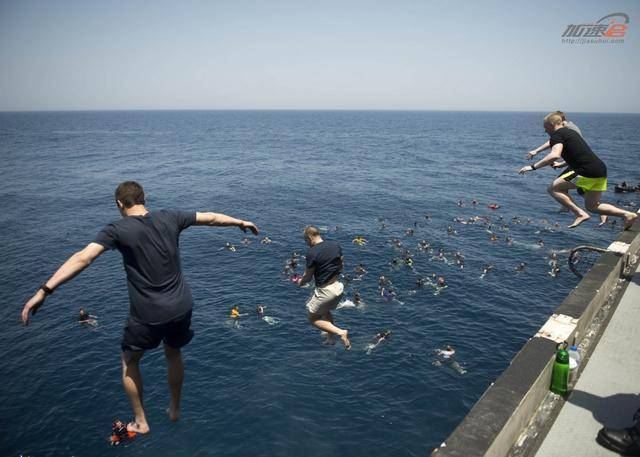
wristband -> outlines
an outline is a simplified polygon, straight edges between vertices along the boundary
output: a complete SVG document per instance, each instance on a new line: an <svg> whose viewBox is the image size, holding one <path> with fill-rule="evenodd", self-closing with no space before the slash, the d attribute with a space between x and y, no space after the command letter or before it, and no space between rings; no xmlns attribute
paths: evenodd
<svg viewBox="0 0 640 457"><path fill-rule="evenodd" d="M532 171L536 169L535 166L535 164L531 164L530 166L531 166Z"/></svg>
<svg viewBox="0 0 640 457"><path fill-rule="evenodd" d="M47 284L45 283L44 282L40 288L40 289L44 291L45 295L49 295L53 294L54 290L45 285Z"/></svg>

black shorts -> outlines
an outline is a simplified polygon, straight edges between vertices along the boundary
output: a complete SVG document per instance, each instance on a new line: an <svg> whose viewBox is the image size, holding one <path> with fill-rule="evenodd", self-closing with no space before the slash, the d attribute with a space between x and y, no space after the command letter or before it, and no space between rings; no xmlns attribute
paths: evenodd
<svg viewBox="0 0 640 457"><path fill-rule="evenodd" d="M166 323L160 324L144 324L129 318L125 326L121 346L123 352L128 351L139 351L157 348L161 341L172 348L178 349L189 343L195 334L190 328L192 311L189 312Z"/></svg>

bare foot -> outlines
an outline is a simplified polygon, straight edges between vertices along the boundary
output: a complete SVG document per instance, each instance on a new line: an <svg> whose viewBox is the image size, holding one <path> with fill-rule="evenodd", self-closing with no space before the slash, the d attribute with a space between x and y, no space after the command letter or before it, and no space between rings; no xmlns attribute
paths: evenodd
<svg viewBox="0 0 640 457"><path fill-rule="evenodd" d="M142 423L142 422L138 423L133 421L127 424L127 431L135 432L139 434L145 434L149 432L151 430L146 422Z"/></svg>
<svg viewBox="0 0 640 457"><path fill-rule="evenodd" d="M624 227L623 225L623 230L627 230L630 229L638 217L638 213L627 213L624 218L625 220Z"/></svg>
<svg viewBox="0 0 640 457"><path fill-rule="evenodd" d="M598 225L599 226L600 226L604 225L607 221L607 216L605 215L601 215L600 217L600 221Z"/></svg>
<svg viewBox="0 0 640 457"><path fill-rule="evenodd" d="M577 217L576 218L572 224L567 227L570 228L574 228L578 226L582 223L590 218L590 216L585 214Z"/></svg>
<svg viewBox="0 0 640 457"><path fill-rule="evenodd" d="M351 348L351 344L348 338L348 330L344 330L340 335L342 341L344 345L346 350L350 350Z"/></svg>
<svg viewBox="0 0 640 457"><path fill-rule="evenodd" d="M180 412L179 408L168 407L166 411L171 421L175 421L173 422L179 421L180 417Z"/></svg>

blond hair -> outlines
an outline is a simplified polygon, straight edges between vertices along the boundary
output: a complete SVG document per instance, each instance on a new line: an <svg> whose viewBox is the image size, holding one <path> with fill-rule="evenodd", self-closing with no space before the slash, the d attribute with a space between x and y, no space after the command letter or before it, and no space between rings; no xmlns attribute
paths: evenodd
<svg viewBox="0 0 640 457"><path fill-rule="evenodd" d="M563 121L562 116L558 114L555 112L551 113L549 113L544 119L544 123L547 124L554 126L561 125Z"/></svg>
<svg viewBox="0 0 640 457"><path fill-rule="evenodd" d="M318 227L314 226L306 226L303 232L304 237L308 239L320 235L320 231Z"/></svg>
<svg viewBox="0 0 640 457"><path fill-rule="evenodd" d="M565 113L559 110L557 110L552 113L555 114L559 115L562 119L563 122L566 121L566 117Z"/></svg>

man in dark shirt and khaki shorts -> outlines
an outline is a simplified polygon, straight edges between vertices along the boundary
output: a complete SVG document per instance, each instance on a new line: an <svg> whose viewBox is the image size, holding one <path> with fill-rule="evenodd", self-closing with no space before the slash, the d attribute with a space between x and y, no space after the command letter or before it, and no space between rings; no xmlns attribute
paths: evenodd
<svg viewBox="0 0 640 457"><path fill-rule="evenodd" d="M117 249L122 255L126 274L130 305L130 316L126 324L121 345L122 353L122 377L124 388L130 399L134 413L134 421L127 425L127 431L147 433L149 428L142 403L142 380L138 363L146 350L154 349L163 341L168 373L168 381L171 394L171 402L167 411L171 420L176 421L180 418L180 397L184 374L184 369L180 349L191 341L194 332L190 329L193 301L189 286L182 274L180 265L179 234L185 229L193 225L222 226L236 226L245 232L247 228L257 235L258 229L254 224L221 214L177 211L146 211L143 187L133 181L120 183L115 192L116 205L124 218L107 225L88 246L68 259L25 305L22 312L22 321L27 326L29 322L29 314L34 314L43 305L45 298L59 286L75 277L105 251Z"/></svg>
<svg viewBox="0 0 640 457"><path fill-rule="evenodd" d="M304 237L306 242L310 247L306 255L306 270L299 282L300 287L305 286L314 276L316 286L312 295L307 302L306 306L311 324L329 335L328 342L334 334L340 337L346 349L350 349L351 344L348 338L348 331L335 326L331 312L336 308L343 294L344 286L338 279L343 266L343 258L340 246L336 242L323 240L317 227L309 226L304 229Z"/></svg>
<svg viewBox="0 0 640 457"><path fill-rule="evenodd" d="M523 174L551 164L561 158L565 161L577 176L576 182L565 181L554 187L551 193L556 200L576 214L576 220L568 227L576 227L591 217L577 205L568 194L569 189L579 189L584 193L585 205L588 211L600 214L621 217L624 221L623 226L625 230L630 228L639 215L623 210L611 204L601 203L600 199L607 186L607 169L605 165L577 132L564 126L561 116L556 113L551 113L544 118L543 126L550 138L549 142L551 149L550 153L543 159L532 165L524 166L518 173Z"/></svg>

